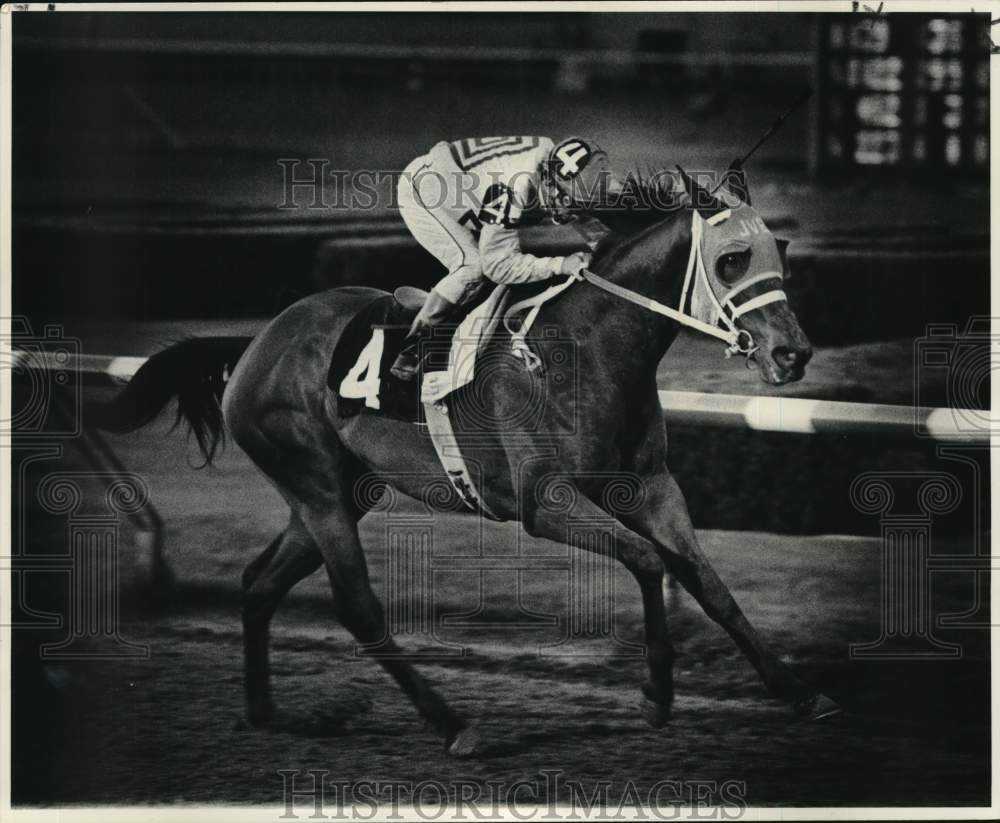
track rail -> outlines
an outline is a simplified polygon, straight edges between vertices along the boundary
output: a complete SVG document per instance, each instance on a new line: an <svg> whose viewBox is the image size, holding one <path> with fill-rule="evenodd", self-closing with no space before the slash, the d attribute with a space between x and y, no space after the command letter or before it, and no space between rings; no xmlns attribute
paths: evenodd
<svg viewBox="0 0 1000 823"><path fill-rule="evenodd" d="M936 408L847 402L771 396L754 396L661 390L659 396L666 420L675 425L709 426L792 434L866 434L889 437L906 437L941 442L988 445L993 421L991 411L954 408ZM90 355L54 355L50 352L13 350L13 371L39 370L75 373L83 385L120 386L127 382L146 361L145 357Z"/></svg>
<svg viewBox="0 0 1000 823"><path fill-rule="evenodd" d="M983 410L921 407L766 396L753 396L675 391L659 391L660 398L667 422L686 425L702 425L796 434L869 434L881 436L921 438L934 441L986 445L990 443L991 412Z"/></svg>

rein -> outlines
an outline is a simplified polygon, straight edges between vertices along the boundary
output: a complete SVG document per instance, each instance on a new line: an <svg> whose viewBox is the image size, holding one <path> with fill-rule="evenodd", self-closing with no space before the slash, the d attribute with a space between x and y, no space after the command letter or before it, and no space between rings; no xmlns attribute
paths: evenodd
<svg viewBox="0 0 1000 823"><path fill-rule="evenodd" d="M538 358L528 348L525 337L541 306L578 280L583 280L614 296L671 319L683 325L727 343L726 358L739 353L749 358L759 349L749 331L737 326L736 322L741 316L775 302L788 300L782 289L773 289L741 304L734 303L733 298L752 285L772 279L783 280L781 272L767 271L753 276L737 284L719 300L710 284L701 251L703 222L714 225L729 218L732 212L727 209L705 220L697 211L692 211L692 243L680 300L676 309L612 282L586 269L580 272L579 277L571 277L531 298L516 303L506 311L503 323L511 335L513 352L523 359L531 371L538 366ZM699 282L707 294L720 320L726 325L727 329L702 321L683 310ZM531 309L516 331L510 325L511 317L524 309Z"/></svg>
<svg viewBox="0 0 1000 823"><path fill-rule="evenodd" d="M703 222L714 225L731 217L731 211L727 209L705 220L697 211L692 211L692 242L681 297L677 308L673 308L626 288L613 283L587 270L580 273L583 279L607 292L703 333L717 338L729 344L726 353L727 358L738 353L750 358L758 349L750 332L737 326L736 321L745 314L775 302L788 300L782 289L773 289L741 304L734 303L733 298L752 285L774 279L782 280L782 273L771 271L763 272L738 283L719 300L710 284L701 250L702 244ZM683 309L699 283L709 298L720 320L727 326L726 330L698 319Z"/></svg>

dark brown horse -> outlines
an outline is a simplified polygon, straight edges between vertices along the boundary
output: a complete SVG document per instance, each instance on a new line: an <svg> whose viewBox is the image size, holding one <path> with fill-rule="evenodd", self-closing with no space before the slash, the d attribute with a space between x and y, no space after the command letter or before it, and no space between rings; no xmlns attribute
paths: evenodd
<svg viewBox="0 0 1000 823"><path fill-rule="evenodd" d="M511 352L509 336L500 328L479 357L490 365L477 384L477 414L464 414L459 403L452 410L456 426L477 436L466 439L465 458L478 476L484 502L500 517L519 521L530 535L565 542L569 518L614 518L617 558L636 578L643 602L649 679L642 686L645 719L657 727L667 722L673 697L673 653L663 595L664 573L671 574L732 637L774 695L788 699L800 714L817 717L837 712L836 703L807 687L761 640L699 547L682 493L667 467L667 439L655 378L658 364L679 331L676 320L587 283L578 283L542 307L527 341L544 365L530 372ZM362 645L378 644L380 660L454 754L471 754L477 741L474 726L451 709L388 636L383 608L370 585L357 523L379 500L371 491L372 479L383 478L401 492L439 508L445 476L428 436L410 423L369 414L340 418L326 380L333 349L347 322L385 293L365 288L338 288L303 299L278 315L254 340L198 338L154 355L106 412L105 427L128 431L150 420L174 394L209 459L222 433L222 425L280 491L290 508L289 526L245 569L243 588L247 713L252 724L265 725L274 715L268 665L269 623L278 604L294 585L323 565L329 577L336 616ZM767 383L799 379L812 351L787 302L760 300L781 276L784 256L749 202L720 202L683 175L691 208L625 210L603 216L615 231L596 251L590 269L614 285L670 306L678 306L692 249L692 227L701 219L699 241L715 306L735 289L733 315L757 345L751 360ZM554 380L547 365L567 340L573 342L577 380ZM628 507L616 507L611 485L623 477L638 486ZM715 324L705 296L693 285L692 314ZM239 360L223 391L222 371ZM737 313L754 299L758 307Z"/></svg>

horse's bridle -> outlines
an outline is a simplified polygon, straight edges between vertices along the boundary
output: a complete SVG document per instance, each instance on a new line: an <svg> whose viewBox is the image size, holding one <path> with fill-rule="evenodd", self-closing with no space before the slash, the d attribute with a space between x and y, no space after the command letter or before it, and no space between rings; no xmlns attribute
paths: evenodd
<svg viewBox="0 0 1000 823"><path fill-rule="evenodd" d="M788 299L782 289L773 289L737 305L732 299L751 286L772 279L783 280L782 272L766 271L752 276L738 283L719 299L709 281L702 254L703 221L713 226L731 217L731 211L727 209L705 219L696 210L692 210L692 243L680 301L676 309L609 281L585 269L579 274L582 279L613 295L654 312L668 317L684 325L727 342L726 357L739 353L750 358L759 348L748 330L737 326L737 320L742 316L769 304ZM703 286L718 316L727 328L723 329L698 319L683 309L699 283Z"/></svg>
<svg viewBox="0 0 1000 823"><path fill-rule="evenodd" d="M732 299L752 285L772 279L783 280L782 272L767 271L751 276L736 284L719 301L709 281L702 254L703 219L697 211L692 212L692 243L680 302L676 309L612 282L586 269L581 272L509 307L503 315L504 326L511 336L511 346L514 354L523 360L529 370L535 370L541 362L526 343L526 336L542 306L579 280L583 280L615 296L728 343L726 358L739 353L748 358L747 365L751 365L751 357L759 348L748 330L738 327L736 321L742 316L771 303L788 299L783 290L773 289L738 305ZM699 283L703 286L719 319L727 326L726 330L703 321L684 311L684 307ZM728 218L732 212L727 209L703 221L714 225ZM516 329L513 325L513 318L523 311L528 311Z"/></svg>

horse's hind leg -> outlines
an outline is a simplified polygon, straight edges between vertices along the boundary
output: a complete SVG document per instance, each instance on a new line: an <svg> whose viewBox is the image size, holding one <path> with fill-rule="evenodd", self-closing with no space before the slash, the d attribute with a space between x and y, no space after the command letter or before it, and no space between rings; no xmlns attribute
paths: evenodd
<svg viewBox="0 0 1000 823"><path fill-rule="evenodd" d="M271 698L268 654L269 648L269 624L278 605L291 588L322 565L323 558L311 536L294 514L289 525L247 568L243 576L242 606L245 662L245 684L248 721L257 727L266 723L273 717L275 709Z"/></svg>
<svg viewBox="0 0 1000 823"><path fill-rule="evenodd" d="M320 553L329 575L337 617L364 647L377 646L381 663L406 692L422 716L444 737L452 753L467 754L474 743L474 734L406 660L387 633L383 609L370 586L366 564L356 527L365 507L356 485L365 470L327 423L324 404L310 400L311 387L321 385L329 359L315 359L310 352L297 347L280 363L256 359L252 348L242 360L223 397L223 414L232 437L276 486ZM249 609L248 659L255 668L248 682L248 694L264 717L271 710L266 683L266 645L266 623L284 592L318 563L316 554L304 550L305 540L302 536L291 543L287 559L280 547L268 567L282 559L280 576L260 572L252 587L251 599L261 599Z"/></svg>
<svg viewBox="0 0 1000 823"><path fill-rule="evenodd" d="M383 608L371 587L366 561L358 538L357 520L346 506L335 504L321 508L312 507L301 510L302 519L323 553L333 593L334 607L339 620L359 642L358 654L376 657L412 701L420 714L444 739L450 753L461 755L470 754L476 745L476 734L446 703L405 657L388 632Z"/></svg>

